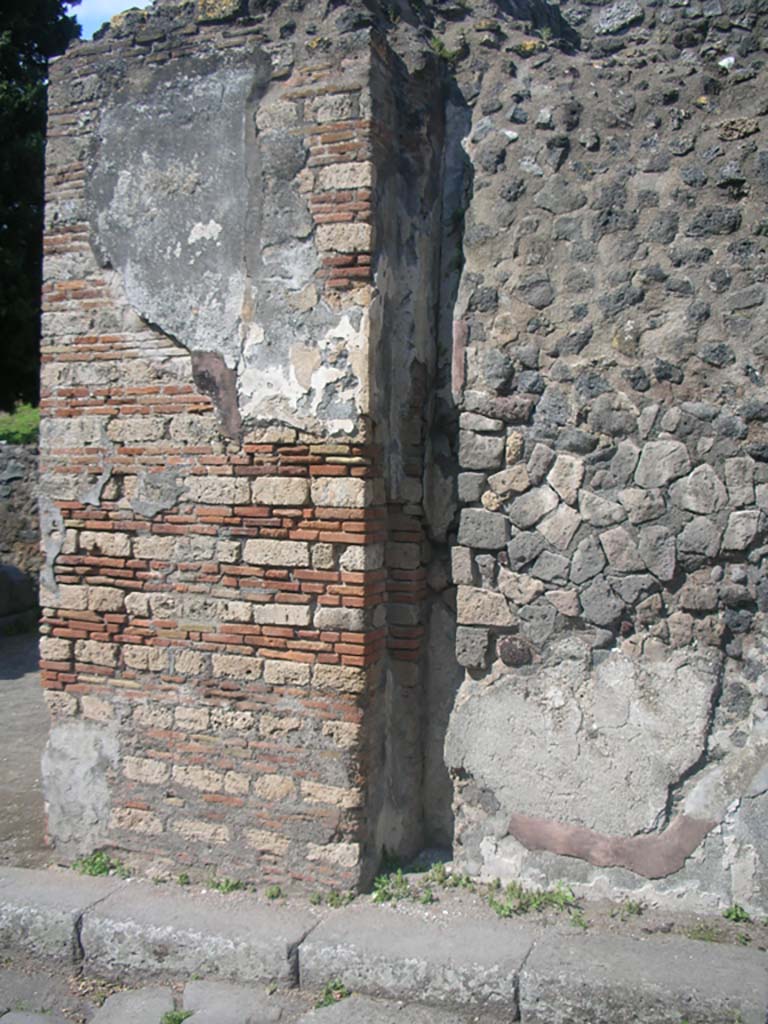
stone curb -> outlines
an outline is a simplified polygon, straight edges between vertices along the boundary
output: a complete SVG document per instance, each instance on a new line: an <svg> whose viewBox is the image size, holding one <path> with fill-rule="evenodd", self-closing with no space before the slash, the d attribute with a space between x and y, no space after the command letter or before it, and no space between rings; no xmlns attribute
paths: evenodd
<svg viewBox="0 0 768 1024"><path fill-rule="evenodd" d="M80 962L97 973L112 975L133 971L146 974L201 975L246 983L275 981L282 985L320 988L334 977L362 995L470 1011L478 1009L529 1024L609 1024L630 1019L641 1024L765 1024L768 1020L768 956L758 951L673 937L634 938L564 933L506 921L479 921L450 918L427 919L391 908L359 904L325 914L268 906L251 896L162 890L147 882L82 877L68 872L0 868L0 947L69 963Z"/></svg>

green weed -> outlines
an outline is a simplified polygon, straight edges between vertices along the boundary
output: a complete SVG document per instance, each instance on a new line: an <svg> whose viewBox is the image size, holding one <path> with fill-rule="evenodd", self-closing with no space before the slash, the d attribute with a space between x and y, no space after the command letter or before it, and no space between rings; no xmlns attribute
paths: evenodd
<svg viewBox="0 0 768 1024"><path fill-rule="evenodd" d="M266 895L267 899L272 900L279 899L283 895L282 890L280 886L276 884L269 886L266 890Z"/></svg>
<svg viewBox="0 0 768 1024"><path fill-rule="evenodd" d="M194 1011L176 1010L165 1012L162 1018L160 1024L181 1024L190 1017L191 1017Z"/></svg>
<svg viewBox="0 0 768 1024"><path fill-rule="evenodd" d="M189 873L183 872L178 875L177 880L178 885L183 886L187 886L191 884Z"/></svg>
<svg viewBox="0 0 768 1024"><path fill-rule="evenodd" d="M130 872L121 861L112 859L105 851L95 851L86 857L76 860L73 864L73 869L84 875L91 876L106 876L114 874L122 878L129 878Z"/></svg>
<svg viewBox="0 0 768 1024"><path fill-rule="evenodd" d="M220 879L211 879L209 883L209 887L214 890L222 893L227 894L247 888L244 883L234 879L224 877Z"/></svg>
<svg viewBox="0 0 768 1024"><path fill-rule="evenodd" d="M723 912L723 917L734 923L751 923L751 917L743 907L738 904L734 904Z"/></svg>
<svg viewBox="0 0 768 1024"><path fill-rule="evenodd" d="M486 901L499 917L511 917L535 911L539 912L548 909L553 909L561 912L576 907L576 900L571 889L561 883L549 890L528 890L520 882L511 882L502 890L499 883L490 885Z"/></svg>
<svg viewBox="0 0 768 1024"><path fill-rule="evenodd" d="M413 895L408 880L404 877L401 867L394 873L379 876L375 879L373 889L373 901L378 903L389 902L395 902L406 899Z"/></svg>
<svg viewBox="0 0 768 1024"><path fill-rule="evenodd" d="M431 888L427 886L421 893L419 900L420 904L428 905L436 902L436 898Z"/></svg>
<svg viewBox="0 0 768 1024"><path fill-rule="evenodd" d="M328 982L324 987L320 997L315 1004L315 1008L318 1009L332 1005L351 995L350 992L340 979L335 979Z"/></svg>
<svg viewBox="0 0 768 1024"><path fill-rule="evenodd" d="M345 891L331 890L326 897L326 902L328 906L334 909L343 907L353 902L355 898L355 894L350 891Z"/></svg>

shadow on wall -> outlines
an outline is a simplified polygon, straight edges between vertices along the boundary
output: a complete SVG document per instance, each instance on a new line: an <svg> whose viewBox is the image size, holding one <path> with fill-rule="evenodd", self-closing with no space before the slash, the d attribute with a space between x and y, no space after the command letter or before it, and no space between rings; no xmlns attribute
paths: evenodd
<svg viewBox="0 0 768 1024"><path fill-rule="evenodd" d="M465 674L456 657L456 591L450 580L450 539L457 526L458 414L453 393L462 386L463 339L454 332L455 310L464 263L463 244L466 212L473 192L473 166L462 144L471 129L471 111L455 82L449 80L446 93L442 185L441 243L436 321L436 354L435 377L430 389L433 398L425 464L424 493L425 523L432 548L432 561L428 578L432 597L425 614L428 636L424 665L425 690L423 743L424 759L424 819L427 841L435 845L451 847L454 839L453 784L445 761L444 744L455 700Z"/></svg>

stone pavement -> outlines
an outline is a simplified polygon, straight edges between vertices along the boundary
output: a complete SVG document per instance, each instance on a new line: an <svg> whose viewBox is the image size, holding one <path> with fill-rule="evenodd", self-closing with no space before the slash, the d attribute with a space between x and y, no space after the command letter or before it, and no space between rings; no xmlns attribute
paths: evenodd
<svg viewBox="0 0 768 1024"><path fill-rule="evenodd" d="M0 867L0 951L39 964L58 964L60 972L80 971L84 977L113 978L131 989L110 996L101 1008L65 1005L55 985L20 997L0 971L0 1021L5 1024L83 1021L92 1024L160 1024L168 1011L189 1012L193 1024L352 1024L471 1024L474 1020L489 1024L616 1024L623 1021L663 1024L766 1024L768 1005L768 957L762 951L666 936L642 939L573 932L510 921L418 916L362 901L338 910L274 905L249 893L224 894L161 888L147 881L81 877L65 870L38 871ZM337 981L354 994L321 1010L311 1008L329 983Z"/></svg>

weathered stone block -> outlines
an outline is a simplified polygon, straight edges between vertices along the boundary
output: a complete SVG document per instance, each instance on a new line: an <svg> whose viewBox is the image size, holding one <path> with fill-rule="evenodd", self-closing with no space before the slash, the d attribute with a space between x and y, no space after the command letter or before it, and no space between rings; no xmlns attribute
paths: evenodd
<svg viewBox="0 0 768 1024"><path fill-rule="evenodd" d="M485 435L463 430L459 436L459 464L464 469L475 470L484 469L491 470L498 469L503 460L505 443L503 437L491 435Z"/></svg>
<svg viewBox="0 0 768 1024"><path fill-rule="evenodd" d="M456 658L460 665L469 668L482 668L486 665L489 641L489 633L487 629L463 626L458 626L456 632Z"/></svg>
<svg viewBox="0 0 768 1024"><path fill-rule="evenodd" d="M508 627L514 624L515 618L505 597L500 594L474 587L460 586L457 593L457 619L460 624Z"/></svg>
<svg viewBox="0 0 768 1024"><path fill-rule="evenodd" d="M686 446L677 441L657 441L646 443L643 447L635 474L635 480L638 485L645 488L660 488L690 471L690 458Z"/></svg>
<svg viewBox="0 0 768 1024"><path fill-rule="evenodd" d="M503 548L507 542L509 533L509 524L506 517L498 513L475 509L464 509L461 514L458 538L459 544L468 547L489 550L497 550Z"/></svg>
<svg viewBox="0 0 768 1024"><path fill-rule="evenodd" d="M558 505L559 499L553 490L546 486L540 486L516 498L509 509L509 517L512 523L520 529L527 529L534 526Z"/></svg>
<svg viewBox="0 0 768 1024"><path fill-rule="evenodd" d="M307 479L299 477L256 477L251 486L251 499L254 505L300 507L308 503L309 499L309 483Z"/></svg>
<svg viewBox="0 0 768 1024"><path fill-rule="evenodd" d="M307 542L264 539L255 539L246 541L243 552L243 558L246 563L254 565L261 565L295 567L304 567L310 565L309 547Z"/></svg>

